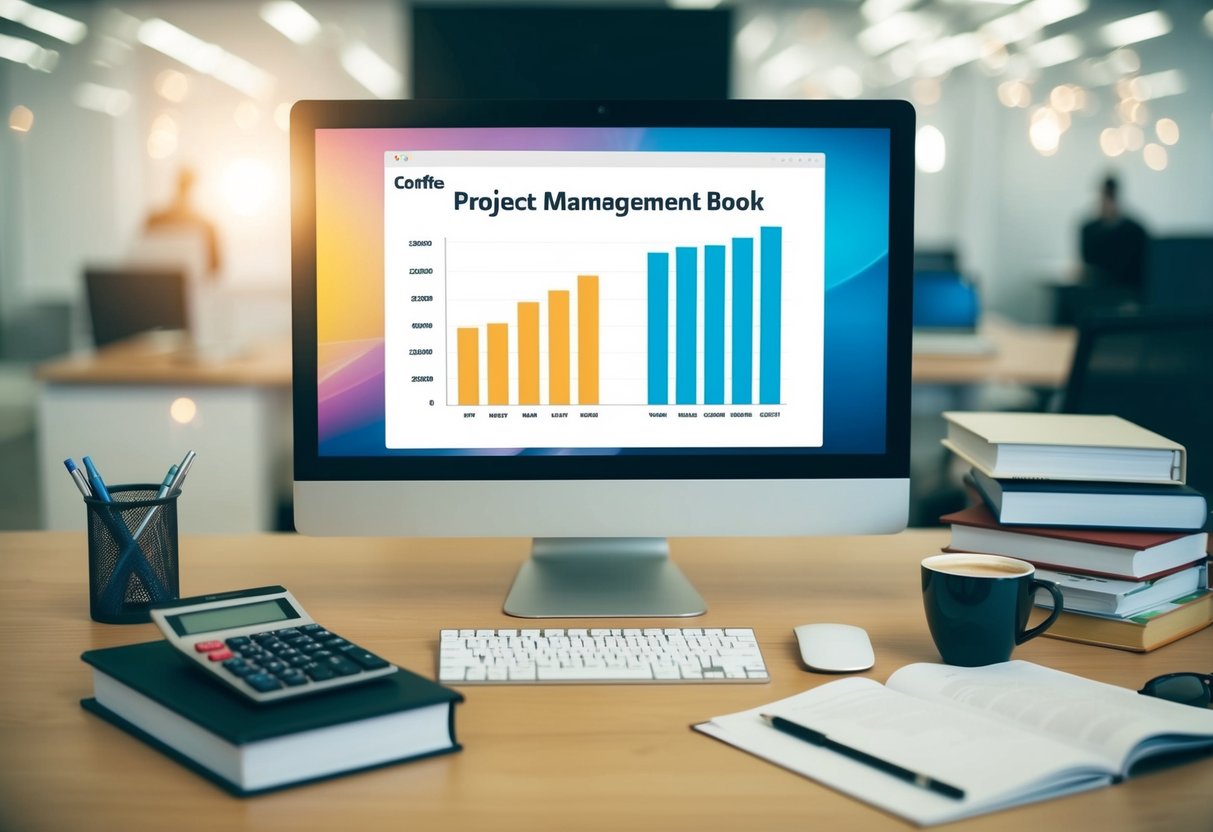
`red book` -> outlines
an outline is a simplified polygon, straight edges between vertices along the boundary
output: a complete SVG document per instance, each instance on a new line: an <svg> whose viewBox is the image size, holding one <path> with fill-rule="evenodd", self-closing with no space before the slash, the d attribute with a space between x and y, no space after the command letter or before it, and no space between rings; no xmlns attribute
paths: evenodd
<svg viewBox="0 0 1213 832"><path fill-rule="evenodd" d="M1106 576L1140 580L1203 559L1206 555L1207 533L1128 531L1110 529L1010 526L999 524L984 505L976 505L940 518L942 522L952 524L951 550L1001 555L1018 558L1062 571L1086 571Z"/></svg>

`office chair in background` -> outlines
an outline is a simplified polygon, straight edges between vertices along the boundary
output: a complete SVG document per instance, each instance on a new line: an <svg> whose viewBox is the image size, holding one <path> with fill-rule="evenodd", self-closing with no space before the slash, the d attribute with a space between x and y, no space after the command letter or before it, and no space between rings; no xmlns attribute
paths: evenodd
<svg viewBox="0 0 1213 832"><path fill-rule="evenodd" d="M1213 496L1213 418L1208 403L1213 384L1213 308L1190 311L1166 311L1094 315L1080 320L1078 344L1060 408L1065 413L1116 414L1184 445L1188 453L1188 484L1203 493Z"/></svg>

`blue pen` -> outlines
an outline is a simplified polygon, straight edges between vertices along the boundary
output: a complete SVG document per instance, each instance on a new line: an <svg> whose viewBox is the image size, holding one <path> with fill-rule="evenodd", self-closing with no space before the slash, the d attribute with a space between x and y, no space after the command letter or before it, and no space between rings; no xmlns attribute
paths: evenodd
<svg viewBox="0 0 1213 832"><path fill-rule="evenodd" d="M64 465L83 497L90 499L93 495L92 491L84 477L71 458L64 459Z"/></svg>
<svg viewBox="0 0 1213 832"><path fill-rule="evenodd" d="M99 499L105 502L111 502L111 498L99 473L90 457L86 455L82 459L88 474L88 480L94 495Z"/></svg>

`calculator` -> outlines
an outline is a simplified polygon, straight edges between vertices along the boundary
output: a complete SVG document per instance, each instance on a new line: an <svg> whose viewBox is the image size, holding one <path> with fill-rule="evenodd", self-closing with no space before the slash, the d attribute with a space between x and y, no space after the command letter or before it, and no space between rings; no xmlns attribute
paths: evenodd
<svg viewBox="0 0 1213 832"><path fill-rule="evenodd" d="M168 641L193 662L236 691L258 703L269 703L361 683L396 672L398 667L316 623L283 586L268 586L216 594L198 596L155 605L149 613Z"/></svg>

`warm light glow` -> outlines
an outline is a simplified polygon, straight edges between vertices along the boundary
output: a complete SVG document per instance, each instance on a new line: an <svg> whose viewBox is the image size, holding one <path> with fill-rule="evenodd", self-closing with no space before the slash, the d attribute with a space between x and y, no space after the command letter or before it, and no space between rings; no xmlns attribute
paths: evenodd
<svg viewBox="0 0 1213 832"><path fill-rule="evenodd" d="M1161 36L1170 32L1172 27L1169 17L1161 11L1155 10L1109 23L1100 28L1099 32L1104 42L1113 47L1123 46Z"/></svg>
<svg viewBox="0 0 1213 832"><path fill-rule="evenodd" d="M1050 104L1056 111L1069 113L1081 110L1085 103L1085 91L1079 86L1072 84L1065 84L1055 87L1050 94Z"/></svg>
<svg viewBox="0 0 1213 832"><path fill-rule="evenodd" d="M211 43L205 41L159 18L149 18L140 24L137 33L139 42L168 56L203 74L209 75L253 98L263 97L271 91L275 82L273 77L263 70Z"/></svg>
<svg viewBox="0 0 1213 832"><path fill-rule="evenodd" d="M1177 123L1171 118L1162 118L1157 121L1155 125L1155 132L1159 140L1166 145L1175 145L1179 139L1179 128Z"/></svg>
<svg viewBox="0 0 1213 832"><path fill-rule="evenodd" d="M1063 129L1056 112L1046 107L1040 107L1033 112L1030 120L1029 137L1031 145L1043 155L1051 155L1057 151Z"/></svg>
<svg viewBox="0 0 1213 832"><path fill-rule="evenodd" d="M269 169L263 162L249 158L240 158L229 163L222 176L221 183L222 191L228 207L234 212L242 216L252 216L261 212L268 202L272 192L272 177Z"/></svg>
<svg viewBox="0 0 1213 832"><path fill-rule="evenodd" d="M23 105L17 105L9 112L8 124L9 128L15 132L26 133L30 131L34 123L34 114L29 108Z"/></svg>
<svg viewBox="0 0 1213 832"><path fill-rule="evenodd" d="M1025 108L1031 104L1031 90L1029 84L1016 80L1003 82L998 88L998 95L1001 102L1008 107Z"/></svg>
<svg viewBox="0 0 1213 832"><path fill-rule="evenodd" d="M278 104L274 111L274 119L275 123L283 132L289 132L290 113L292 105L289 101Z"/></svg>
<svg viewBox="0 0 1213 832"><path fill-rule="evenodd" d="M260 18L293 42L300 45L310 43L321 32L321 26L318 20L297 3L290 0L276 0L262 4L259 12Z"/></svg>
<svg viewBox="0 0 1213 832"><path fill-rule="evenodd" d="M932 125L923 125L917 132L915 146L915 156L918 169L926 173L935 173L940 171L944 168L946 161L946 141L944 136L938 128Z"/></svg>
<svg viewBox="0 0 1213 832"><path fill-rule="evenodd" d="M191 423L196 417L198 408L195 401L188 397L179 397L171 403L169 411L170 417L176 422L183 425Z"/></svg>
<svg viewBox="0 0 1213 832"><path fill-rule="evenodd" d="M1147 119L1147 111L1145 106L1142 102L1132 98L1128 98L1121 101L1117 109L1120 116L1124 121L1140 125L1146 123Z"/></svg>
<svg viewBox="0 0 1213 832"><path fill-rule="evenodd" d="M1134 124L1128 123L1123 125L1119 128L1122 138L1126 150L1134 152L1141 149L1144 143L1144 134L1140 127Z"/></svg>
<svg viewBox="0 0 1213 832"><path fill-rule="evenodd" d="M938 103L941 97L941 83L935 78L923 78L915 80L911 87L911 97L915 103L921 106L929 106Z"/></svg>
<svg viewBox="0 0 1213 832"><path fill-rule="evenodd" d="M173 116L167 113L160 113L152 122L147 142L147 150L150 157L157 160L167 158L176 152L178 144L178 126Z"/></svg>
<svg viewBox="0 0 1213 832"><path fill-rule="evenodd" d="M261 114L259 109L255 103L249 100L245 100L238 104L233 115L234 120L238 127L243 130L251 130L259 123Z"/></svg>
<svg viewBox="0 0 1213 832"><path fill-rule="evenodd" d="M1167 167L1168 161L1168 155L1166 149L1160 145L1154 143L1150 143L1145 146L1143 150L1143 158L1147 166L1156 171L1162 171Z"/></svg>
<svg viewBox="0 0 1213 832"><path fill-rule="evenodd" d="M1102 151L1109 157L1115 157L1121 155L1125 150L1125 146L1121 131L1115 128L1105 128L1100 135L1100 146Z"/></svg>
<svg viewBox="0 0 1213 832"><path fill-rule="evenodd" d="M166 69L157 75L153 86L160 96L173 103L182 103L189 94L189 79L185 74L173 69Z"/></svg>

